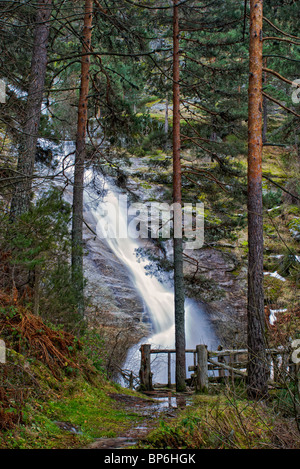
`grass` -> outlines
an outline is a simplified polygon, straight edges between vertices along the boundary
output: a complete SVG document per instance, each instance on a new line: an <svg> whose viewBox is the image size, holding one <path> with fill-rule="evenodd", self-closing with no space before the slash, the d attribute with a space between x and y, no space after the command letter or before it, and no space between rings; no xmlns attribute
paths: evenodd
<svg viewBox="0 0 300 469"><path fill-rule="evenodd" d="M152 449L264 449L300 448L300 439L297 430L290 421L279 418L273 410L265 404L250 402L228 390L218 395L200 395L195 397L192 405L186 408L177 418L170 421L162 420L159 427L150 433L146 441L138 447Z"/></svg>
<svg viewBox="0 0 300 469"><path fill-rule="evenodd" d="M60 388L49 398L31 398L24 407L22 423L9 430L0 432L0 449L62 449L81 448L92 442L97 438L118 436L134 425L140 417L133 412L127 410L113 399L112 395L120 390L119 386L99 378L93 383L89 383L81 378L74 381L74 377L72 380L66 379L62 382ZM60 428L59 423L66 423L68 427L76 429L76 433ZM137 395L137 393L121 388L122 393Z"/></svg>
<svg viewBox="0 0 300 469"><path fill-rule="evenodd" d="M112 386L107 384L103 389L86 384L82 387L70 397L65 398L63 403L61 400L48 403L47 412L52 419L69 422L76 427L79 427L85 436L90 439L105 437L115 437L122 431L126 430L135 422L137 418L136 414L132 414L118 406L113 398L109 397L110 392L116 391Z"/></svg>
<svg viewBox="0 0 300 469"><path fill-rule="evenodd" d="M40 317L32 316L20 301L3 291L0 291L1 307L0 323L1 337L5 338L6 346L6 363L0 366L0 449L46 449L81 448L96 438L117 436L131 427L139 417L133 412L127 409L113 398L115 393L130 394L137 396L136 392L124 389L106 379L102 371L97 370L94 363L76 337L45 324ZM73 433L64 427L77 429ZM100 342L99 347L104 346Z"/></svg>

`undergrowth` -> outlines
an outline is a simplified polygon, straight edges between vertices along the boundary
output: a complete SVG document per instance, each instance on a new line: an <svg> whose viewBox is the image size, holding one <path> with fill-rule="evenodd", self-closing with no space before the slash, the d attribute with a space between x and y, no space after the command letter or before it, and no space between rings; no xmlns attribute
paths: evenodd
<svg viewBox="0 0 300 469"><path fill-rule="evenodd" d="M55 448L73 448L82 447L98 437L115 435L132 424L132 420L137 418L135 414L122 410L110 396L119 391L119 386L108 381L86 354L84 341L60 328L45 324L41 318L34 315L18 297L15 291L7 293L0 291L0 336L5 344L5 363L0 363L0 448L18 449ZM124 389L122 393L131 392Z"/></svg>
<svg viewBox="0 0 300 469"><path fill-rule="evenodd" d="M149 449L282 449L300 449L300 443L299 433L292 420L279 417L270 407L263 403L248 401L229 392L216 395L203 395L195 397L193 405L185 409L175 421L162 420L158 428L151 433L141 447Z"/></svg>

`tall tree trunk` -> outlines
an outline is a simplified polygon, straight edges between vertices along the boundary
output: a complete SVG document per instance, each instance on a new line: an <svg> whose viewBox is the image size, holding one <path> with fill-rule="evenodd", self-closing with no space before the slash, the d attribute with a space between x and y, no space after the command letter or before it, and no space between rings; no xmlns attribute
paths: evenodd
<svg viewBox="0 0 300 469"><path fill-rule="evenodd" d="M39 127L47 64L47 48L50 29L50 19L52 7L52 0L42 0L37 2L37 10L32 57L30 79L26 108L26 116L21 139L17 170L19 181L15 184L11 205L10 214L12 219L28 210L30 206L32 183Z"/></svg>
<svg viewBox="0 0 300 469"><path fill-rule="evenodd" d="M173 242L174 264L174 285L175 307L175 336L176 358L176 391L184 391L186 387L185 379L186 377L185 344L185 321L184 298L183 258L182 229L182 212L181 183L180 138L180 88L179 81L180 77L179 32L179 23L178 0L174 0L173 17L173 193L174 215L174 238Z"/></svg>
<svg viewBox="0 0 300 469"><path fill-rule="evenodd" d="M247 389L250 398L261 398L267 394L267 366L266 358L264 300L263 281L263 217L262 194L262 32L263 0L250 0L250 52L248 103L249 107L248 114L248 249L248 303L247 307L248 323L248 378Z"/></svg>
<svg viewBox="0 0 300 469"><path fill-rule="evenodd" d="M82 315L84 311L83 292L84 288L83 277L83 201L84 179L84 167L86 156L86 137L88 113L89 72L90 68L90 55L92 28L93 6L93 0L85 0L85 8L83 34L83 41L81 67L81 84L78 108L78 116L75 159L73 199L72 236L72 278L77 296L78 310Z"/></svg>

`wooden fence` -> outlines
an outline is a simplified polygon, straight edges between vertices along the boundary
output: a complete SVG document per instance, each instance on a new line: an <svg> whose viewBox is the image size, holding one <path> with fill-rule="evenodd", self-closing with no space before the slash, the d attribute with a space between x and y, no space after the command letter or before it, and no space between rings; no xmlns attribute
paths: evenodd
<svg viewBox="0 0 300 469"><path fill-rule="evenodd" d="M197 391L204 392L207 390L209 381L214 381L227 380L247 377L247 363L248 353L247 349L233 349L210 351L209 352L206 345L200 344L194 349L187 349L185 354L193 354L193 365L188 367L188 371L194 372L189 379L189 384L197 389ZM298 375L299 370L299 366L291 362L291 352L288 348L280 347L265 350L269 369L269 383L274 386L287 379ZM148 390L153 390L153 374L151 368L151 354L167 354L167 383L160 383L160 385L171 387L171 355L176 353L176 349L151 349L151 344L143 344L140 349L141 355L141 364L139 374L141 389Z"/></svg>

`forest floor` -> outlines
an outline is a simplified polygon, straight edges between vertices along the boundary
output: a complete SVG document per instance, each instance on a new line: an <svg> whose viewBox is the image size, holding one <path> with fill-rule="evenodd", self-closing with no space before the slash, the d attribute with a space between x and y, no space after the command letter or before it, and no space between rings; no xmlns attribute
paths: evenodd
<svg viewBox="0 0 300 469"><path fill-rule="evenodd" d="M0 449L114 449L121 448L146 449L213 449L300 448L300 436L297 425L299 410L295 408L295 400L293 382L289 387L270 391L270 399L262 402L252 402L247 399L244 383L211 384L208 394L177 394L171 390L144 394L129 389L107 379L103 370L95 368L89 358L88 349L73 336L60 330L50 328L39 318L29 313L17 299L2 292L1 303L0 329L5 332L6 348L6 362L0 365Z"/></svg>
<svg viewBox="0 0 300 469"><path fill-rule="evenodd" d="M88 449L116 449L132 447L143 444L147 439L148 434L159 427L161 421L175 419L180 410L189 404L190 393L185 393L173 395L170 391L162 392L158 391L154 391L146 394L151 398L147 400L143 397L119 393L110 395L118 403L128 412L135 412L141 421L135 423L129 428L115 437L105 437L97 439L86 447Z"/></svg>
<svg viewBox="0 0 300 469"><path fill-rule="evenodd" d="M92 444L98 448L133 445L150 430L159 426L159 421L162 417L174 412L179 405L170 394L164 395L148 396L123 387L116 383L107 379L104 370L95 365L91 359L91 343L83 339L80 341L73 335L45 324L40 317L33 316L17 297L0 290L0 326L6 345L5 362L0 364L0 449L66 449L85 448ZM93 351L98 357L98 349Z"/></svg>

